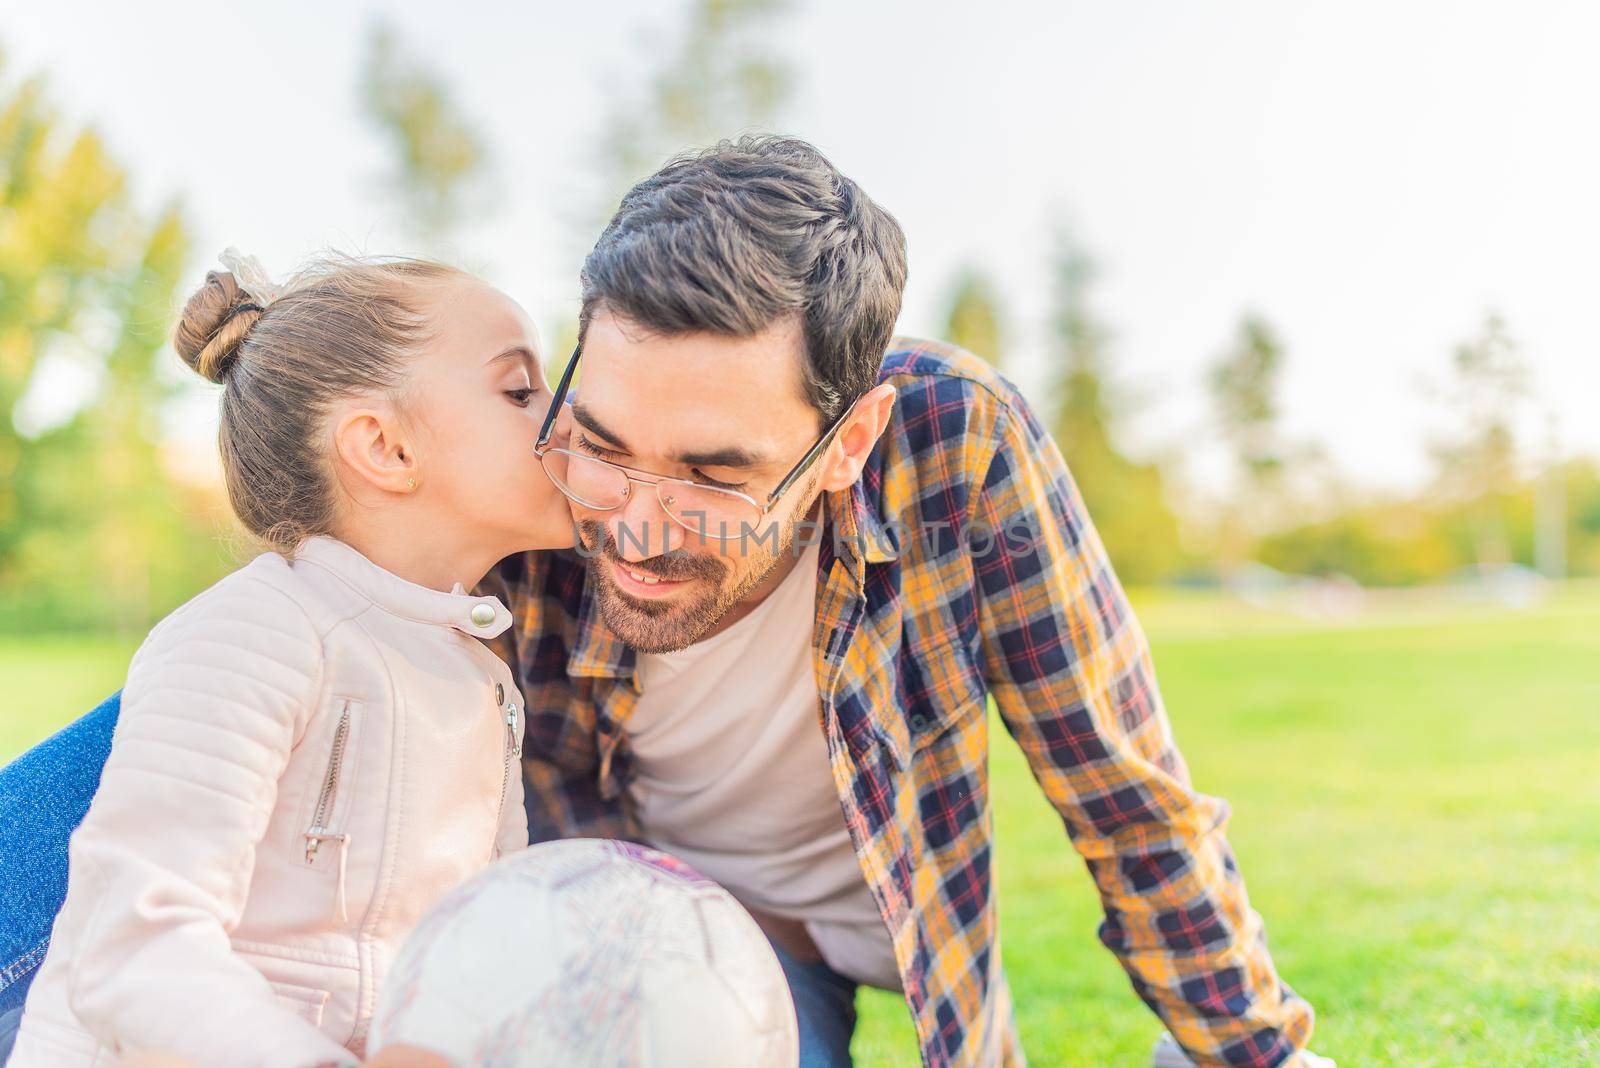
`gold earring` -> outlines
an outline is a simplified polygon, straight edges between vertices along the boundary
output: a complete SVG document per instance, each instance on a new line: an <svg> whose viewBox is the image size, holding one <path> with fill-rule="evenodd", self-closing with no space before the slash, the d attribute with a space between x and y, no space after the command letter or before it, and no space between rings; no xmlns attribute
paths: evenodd
<svg viewBox="0 0 1600 1068"><path fill-rule="evenodd" d="M417 480L413 477L409 477L406 482L406 488L408 492L414 491L417 487Z"/></svg>

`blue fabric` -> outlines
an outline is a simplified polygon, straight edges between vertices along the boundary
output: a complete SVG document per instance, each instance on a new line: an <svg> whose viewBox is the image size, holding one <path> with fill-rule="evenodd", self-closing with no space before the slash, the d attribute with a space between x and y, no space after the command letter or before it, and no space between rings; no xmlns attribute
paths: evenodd
<svg viewBox="0 0 1600 1068"><path fill-rule="evenodd" d="M0 1017L23 1004L29 986L44 957L56 915L64 901L67 885L69 836L83 818L98 787L120 707L120 692L0 770Z"/></svg>
<svg viewBox="0 0 1600 1068"><path fill-rule="evenodd" d="M6 1064L14 1047L15 1042L20 1026L22 1009L20 1006L0 1012L0 1068Z"/></svg>
<svg viewBox="0 0 1600 1068"><path fill-rule="evenodd" d="M858 984L836 972L823 962L801 962L773 943L773 948L784 971L796 1009L799 1037L799 1068L852 1068L850 1045L856 1022L855 997Z"/></svg>

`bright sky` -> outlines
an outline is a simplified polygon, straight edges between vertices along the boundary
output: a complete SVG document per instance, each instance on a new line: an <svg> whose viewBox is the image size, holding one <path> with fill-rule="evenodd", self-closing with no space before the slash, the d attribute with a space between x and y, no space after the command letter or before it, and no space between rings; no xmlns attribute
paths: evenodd
<svg viewBox="0 0 1600 1068"><path fill-rule="evenodd" d="M1291 432L1321 442L1347 472L1370 484L1408 484L1426 472L1425 441L1439 421L1422 388L1490 307L1503 313L1534 366L1539 400L1557 415L1565 448L1600 453L1600 315L1600 140L1594 134L1600 91L1600 6L1583 2L1129 2L1116 3L800 0L780 37L801 78L788 129L815 142L901 220L910 237L912 273L901 329L937 335L954 272L976 259L1001 280L1013 328L1008 370L1037 398L1050 374L1040 344L1050 219L1068 217L1102 262L1101 311L1114 328L1117 376L1146 403L1129 436L1137 450L1184 453L1206 439L1202 372L1247 308L1265 313L1289 344L1285 413ZM398 252L404 232L380 189L381 148L360 121L356 85L365 27L378 5L284 0L265 6L155 0L134 4L55 0L14 6L0 21L9 72L42 71L67 115L97 124L135 175L142 198L183 197L202 251L238 244L279 273L322 246ZM509 4L461 0L383 5L383 12L453 85L458 101L490 139L505 209L466 233L462 253L527 306L550 336L575 312L576 287L593 131L609 100L627 93L679 21L680 3ZM204 439L210 403L187 406L186 430Z"/></svg>

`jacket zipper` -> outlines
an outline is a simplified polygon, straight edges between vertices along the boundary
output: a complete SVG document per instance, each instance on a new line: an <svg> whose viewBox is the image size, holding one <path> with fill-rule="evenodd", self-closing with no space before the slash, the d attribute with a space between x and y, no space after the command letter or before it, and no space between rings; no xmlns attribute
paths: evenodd
<svg viewBox="0 0 1600 1068"><path fill-rule="evenodd" d="M340 922L348 922L347 891L347 864L350 835L346 833L333 833L327 827L340 778L351 725L350 703L346 700L335 730L329 761L313 818L313 825L304 835L307 843L305 857L307 864L314 864L323 841L332 841L338 844L338 867L336 893L336 909Z"/></svg>
<svg viewBox="0 0 1600 1068"><path fill-rule="evenodd" d="M514 701L505 709L506 743L503 759L503 772L498 811L497 828L503 821L504 807L508 795L511 772L517 748L517 707Z"/></svg>
<svg viewBox="0 0 1600 1068"><path fill-rule="evenodd" d="M322 841L329 840L343 840L346 836L330 833L326 825L330 816L340 777L351 724L351 715L348 701L346 702L335 730L329 761L313 817L311 828L304 835L306 842L305 860L309 864L314 863Z"/></svg>

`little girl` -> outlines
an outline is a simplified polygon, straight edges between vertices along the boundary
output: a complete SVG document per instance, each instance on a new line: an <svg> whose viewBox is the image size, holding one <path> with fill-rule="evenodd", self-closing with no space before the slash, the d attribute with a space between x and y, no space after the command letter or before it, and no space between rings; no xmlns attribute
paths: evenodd
<svg viewBox="0 0 1600 1068"><path fill-rule="evenodd" d="M120 1056L160 1050L206 1068L356 1064L387 968L424 909L499 854L527 845L519 758L523 716L509 669L481 643L512 624L503 603L466 593L498 559L523 550L571 545L571 516L531 451L549 400L530 320L508 297L455 269L420 261L340 261L310 269L278 294L251 262L233 258L231 273L213 272L185 307L175 347L197 373L222 386L220 446L230 501L243 524L272 548L160 622L132 660L112 750L97 797L71 842L69 891L48 954L27 1001L11 1067L112 1065Z"/></svg>

